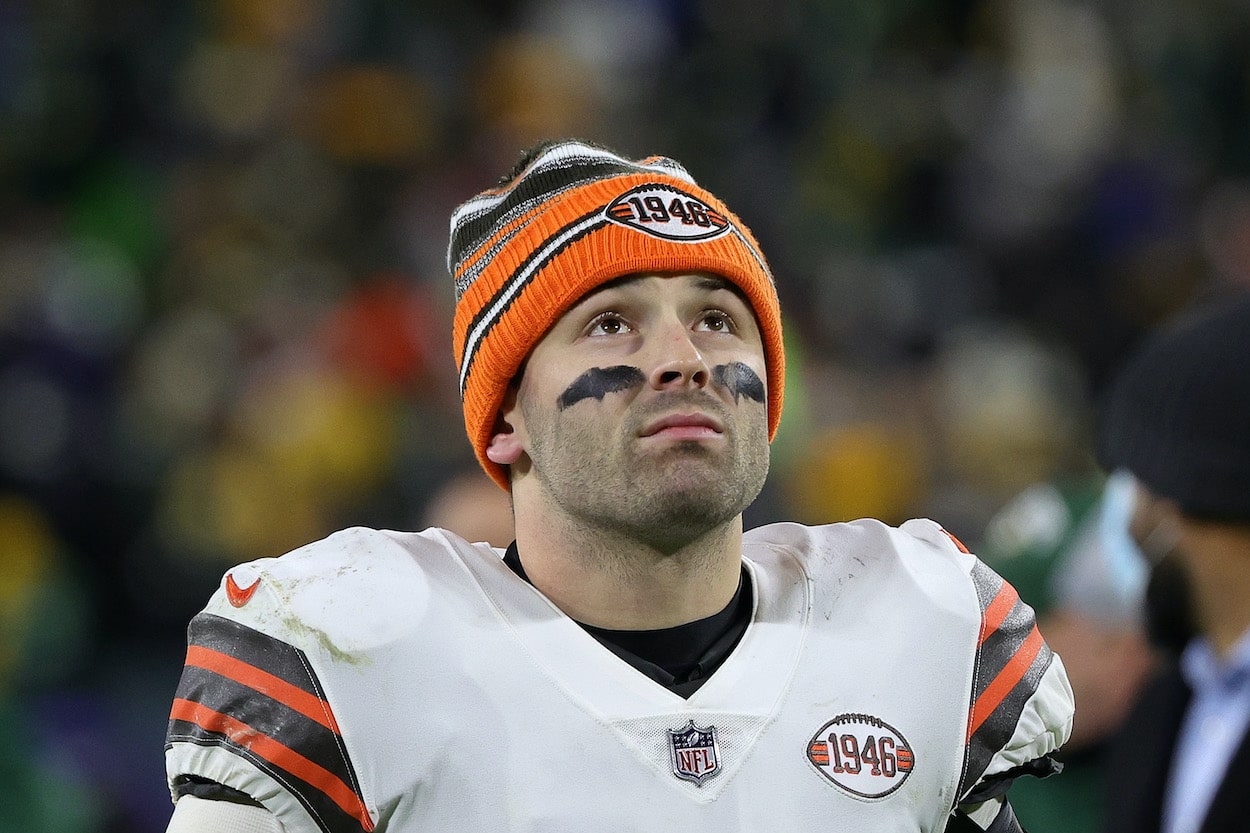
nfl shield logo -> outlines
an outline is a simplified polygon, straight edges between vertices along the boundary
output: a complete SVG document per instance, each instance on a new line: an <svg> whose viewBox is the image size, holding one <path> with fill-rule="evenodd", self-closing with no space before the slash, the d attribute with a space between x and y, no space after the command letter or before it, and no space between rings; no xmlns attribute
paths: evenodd
<svg viewBox="0 0 1250 833"><path fill-rule="evenodd" d="M685 728L680 730L668 730L670 758L674 775L682 779L690 781L699 786L707 779L717 774L721 768L715 727L698 727L691 719Z"/></svg>

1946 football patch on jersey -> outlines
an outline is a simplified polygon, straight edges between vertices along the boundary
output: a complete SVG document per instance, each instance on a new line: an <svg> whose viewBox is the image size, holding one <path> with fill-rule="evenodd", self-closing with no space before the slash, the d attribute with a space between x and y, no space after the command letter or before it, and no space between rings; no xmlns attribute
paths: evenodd
<svg viewBox="0 0 1250 833"><path fill-rule="evenodd" d="M857 797L871 799L883 797L898 789L912 772L915 761L912 749L900 733L883 721L869 714L840 714L820 728L807 746L807 756L818 772L839 787Z"/></svg>

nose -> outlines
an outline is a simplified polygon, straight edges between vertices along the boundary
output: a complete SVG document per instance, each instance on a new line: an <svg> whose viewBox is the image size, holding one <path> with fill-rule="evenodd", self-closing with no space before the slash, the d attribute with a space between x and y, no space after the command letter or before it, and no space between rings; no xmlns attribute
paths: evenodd
<svg viewBox="0 0 1250 833"><path fill-rule="evenodd" d="M701 352L692 339L690 333L683 325L665 327L658 340L657 352L658 357L649 374L649 382L654 389L679 388L689 386L700 388L706 387L710 379L710 369Z"/></svg>

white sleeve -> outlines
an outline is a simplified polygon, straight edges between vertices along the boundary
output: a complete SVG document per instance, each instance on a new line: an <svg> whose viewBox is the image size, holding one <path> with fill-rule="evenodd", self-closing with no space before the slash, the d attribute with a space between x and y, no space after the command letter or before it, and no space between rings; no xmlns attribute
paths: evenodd
<svg viewBox="0 0 1250 833"><path fill-rule="evenodd" d="M166 833L283 833L283 827L276 817L264 808L218 800L209 800L187 795L177 801Z"/></svg>
<svg viewBox="0 0 1250 833"><path fill-rule="evenodd" d="M988 830L999 814L1005 799L1000 796L977 805L965 808L961 808L967 817L983 830Z"/></svg>

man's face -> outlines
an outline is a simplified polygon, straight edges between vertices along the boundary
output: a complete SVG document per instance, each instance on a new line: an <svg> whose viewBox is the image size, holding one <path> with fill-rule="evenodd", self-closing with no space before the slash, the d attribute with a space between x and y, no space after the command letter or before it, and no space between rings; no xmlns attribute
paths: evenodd
<svg viewBox="0 0 1250 833"><path fill-rule="evenodd" d="M740 514L757 497L768 472L768 438L764 350L756 321L748 303L723 279L700 275L644 276L615 281L586 296L558 320L530 354L513 403L504 411L522 455L514 465L514 495L536 488L553 516L632 537L668 552Z"/></svg>

